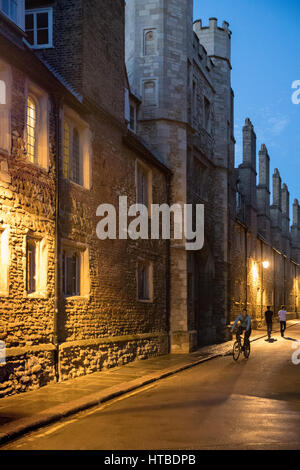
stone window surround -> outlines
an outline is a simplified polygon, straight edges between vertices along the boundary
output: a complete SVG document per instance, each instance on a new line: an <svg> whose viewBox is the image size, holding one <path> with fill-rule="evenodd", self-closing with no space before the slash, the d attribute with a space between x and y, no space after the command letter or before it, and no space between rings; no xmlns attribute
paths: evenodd
<svg viewBox="0 0 300 470"><path fill-rule="evenodd" d="M136 298L137 302L152 304L154 301L154 297L153 276L153 262L144 258L139 257L137 260L136 265ZM148 279L149 285L149 299L143 299L139 298L139 266L141 263L146 264L148 265L149 273Z"/></svg>
<svg viewBox="0 0 300 470"><path fill-rule="evenodd" d="M155 28L147 28L143 30L142 45L142 56L147 57L158 55L158 48L157 33L157 29ZM154 45L154 53L152 54L146 54L146 35L151 32L153 32L154 36L154 41L153 39Z"/></svg>
<svg viewBox="0 0 300 470"><path fill-rule="evenodd" d="M62 239L61 242L60 265L61 267L61 291L63 294L63 277L62 273L63 265L63 251L69 251L76 252L80 257L80 294L72 296L64 296L66 301L70 300L83 299L89 300L90 296L90 281L89 258L89 248L87 244L82 243L67 239Z"/></svg>
<svg viewBox="0 0 300 470"><path fill-rule="evenodd" d="M1 271L0 280L0 296L3 297L9 296L9 274L10 258L11 260L10 253L9 240L10 230L9 226L4 224L0 226L0 267Z"/></svg>
<svg viewBox="0 0 300 470"><path fill-rule="evenodd" d="M92 176L91 172L92 166L92 151L91 142L92 138L90 129L88 124L73 110L66 106L61 110L61 127L62 137L61 142L62 168L64 168L64 122L66 119L69 125L70 129L76 127L79 133L80 145L80 183L76 183L69 178L67 180L73 185L79 188L83 189L90 190L92 186ZM70 147L72 144L70 141ZM62 175L64 177L63 172Z"/></svg>
<svg viewBox="0 0 300 470"><path fill-rule="evenodd" d="M2 88L4 91L3 103L0 106L0 149L6 153L10 155L11 147L11 82L12 84L11 75L11 69L9 65L2 61L0 61L0 81L3 82Z"/></svg>
<svg viewBox="0 0 300 470"><path fill-rule="evenodd" d="M142 103L145 108L149 108L158 107L159 87L159 82L158 78L152 77L143 77L141 80L141 95L143 100ZM153 82L155 85L155 93L154 100L152 104L145 104L144 85L148 82Z"/></svg>
<svg viewBox="0 0 300 470"><path fill-rule="evenodd" d="M26 95L25 117L24 136L24 140L27 144L27 99L29 95L35 100L37 107L36 139L37 151L37 161L35 162L28 161L29 163L40 167L47 170L49 169L49 99L47 93L35 84L27 80L25 85Z"/></svg>
<svg viewBox="0 0 300 470"><path fill-rule="evenodd" d="M42 234L38 233L28 230L24 238L23 249L23 262L24 284L24 297L29 299L44 298L48 298L48 289L47 291L48 283L48 241L46 237ZM34 241L36 245L36 270L35 268L36 276L36 288L35 292L29 293L27 291L27 245L28 239Z"/></svg>

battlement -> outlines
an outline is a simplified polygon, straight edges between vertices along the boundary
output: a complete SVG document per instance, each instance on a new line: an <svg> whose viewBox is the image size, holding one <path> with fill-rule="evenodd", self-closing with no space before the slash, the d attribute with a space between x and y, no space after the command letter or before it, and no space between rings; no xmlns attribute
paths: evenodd
<svg viewBox="0 0 300 470"><path fill-rule="evenodd" d="M223 27L218 26L218 22L217 18L210 18L209 21L209 26L203 26L202 21L201 19L196 20L194 21L194 25L198 24L197 25L197 28L204 30L210 29L215 31L216 29L221 30L225 32L231 37L232 32L231 31L229 28L229 24L227 21L223 21L222 26Z"/></svg>
<svg viewBox="0 0 300 470"><path fill-rule="evenodd" d="M194 52L194 56L196 60L196 62L199 61L200 66L204 67L206 71L206 72L210 72L214 65L205 48L200 42L200 41L196 33L194 31L193 46Z"/></svg>
<svg viewBox="0 0 300 470"><path fill-rule="evenodd" d="M198 37L201 43L205 48L209 56L228 60L230 64L231 56L231 37L232 33L229 28L229 23L223 20L222 27L218 26L218 20L215 18L209 18L209 26L203 26L201 19L195 21L193 26L194 30Z"/></svg>

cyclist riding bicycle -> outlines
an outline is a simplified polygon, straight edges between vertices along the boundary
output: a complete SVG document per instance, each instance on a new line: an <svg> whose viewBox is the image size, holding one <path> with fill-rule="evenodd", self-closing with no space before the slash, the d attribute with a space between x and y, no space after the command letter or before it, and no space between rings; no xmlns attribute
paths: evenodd
<svg viewBox="0 0 300 470"><path fill-rule="evenodd" d="M242 314L238 315L232 327L232 332L233 332L238 322L240 322L236 332L236 336L237 340L245 331L244 338L244 342L249 341L249 338L251 334L252 329L251 328L251 320L250 315L247 314L247 310L245 307L242 312Z"/></svg>

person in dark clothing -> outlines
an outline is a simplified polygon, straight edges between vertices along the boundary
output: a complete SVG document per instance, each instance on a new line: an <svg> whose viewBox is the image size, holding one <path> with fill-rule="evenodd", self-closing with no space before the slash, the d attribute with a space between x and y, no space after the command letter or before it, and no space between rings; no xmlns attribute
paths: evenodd
<svg viewBox="0 0 300 470"><path fill-rule="evenodd" d="M273 316L273 312L270 308L270 306L267 306L267 311L265 313L265 317L267 328L268 337L269 341L271 339L272 325Z"/></svg>

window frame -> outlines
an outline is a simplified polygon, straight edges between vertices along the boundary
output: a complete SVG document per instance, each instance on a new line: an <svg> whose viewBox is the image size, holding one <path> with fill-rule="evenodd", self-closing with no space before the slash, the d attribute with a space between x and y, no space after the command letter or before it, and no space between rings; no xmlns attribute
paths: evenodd
<svg viewBox="0 0 300 470"><path fill-rule="evenodd" d="M86 122L81 119L77 113L70 108L66 107L61 111L61 127L63 138L61 139L62 143L62 175L64 179L82 189L90 190L92 185L92 155L91 134L89 126ZM71 169L71 167L73 160L73 136L75 127L77 129L79 138L79 182L73 180ZM67 123L69 127L69 142L68 163L66 162L65 129L65 124Z"/></svg>
<svg viewBox="0 0 300 470"><path fill-rule="evenodd" d="M61 252L60 258L61 260L61 291L62 295L66 300L75 298L84 299L89 299L90 295L90 270L89 251L89 247L85 244L66 239L62 239ZM76 269L76 274L78 277L76 281L76 287L75 291L71 294L66 294L67 270L66 272L67 266L65 262L65 254L70 255L76 255L78 259Z"/></svg>
<svg viewBox="0 0 300 470"><path fill-rule="evenodd" d="M30 231L25 235L24 258L24 296L28 298L47 298L48 294L48 241L46 238L39 234ZM35 249L34 258L34 289L29 289L28 278L29 273L28 270L28 248L30 244L34 245Z"/></svg>
<svg viewBox="0 0 300 470"><path fill-rule="evenodd" d="M135 133L136 133L137 127L137 108L135 104L131 102L129 105L129 121L128 126L131 131ZM131 116L132 118L131 112L133 109L133 127L131 126L132 122Z"/></svg>
<svg viewBox="0 0 300 470"><path fill-rule="evenodd" d="M62 290L64 298L75 297L79 297L81 292L80 290L81 274L81 256L79 251L75 249L74 250L70 249L64 248L62 255L62 276L63 290ZM69 266L69 262L73 262L72 258L75 258L75 272L71 275L75 274L75 289L72 288L72 292L68 292L69 278L69 272L68 270ZM71 281L71 285L73 285L74 278L72 277Z"/></svg>
<svg viewBox="0 0 300 470"><path fill-rule="evenodd" d="M39 129L38 131L39 119L39 105L38 100L30 91L27 95L26 106L26 137L27 135L26 143L26 147L27 157L31 163L38 164L38 137ZM33 157L33 161L30 157L29 159L28 147L31 146L28 141L29 137L28 127L29 128L33 129L34 135L30 136L34 138L34 144L33 148L34 150ZM35 106L35 118L31 118L35 120L35 125L33 126L32 127L29 123L29 101L30 99Z"/></svg>
<svg viewBox="0 0 300 470"><path fill-rule="evenodd" d="M26 27L26 16L32 14L33 16L33 30L34 42L32 45L27 39L26 41L29 46L34 49L40 49L53 48L53 7L48 7L46 8L39 8L27 10L25 12L25 24L24 29L26 33ZM48 13L48 44L37 44L37 13ZM45 29L47 28L42 28Z"/></svg>
<svg viewBox="0 0 300 470"><path fill-rule="evenodd" d="M46 170L49 170L49 98L47 93L31 82L28 82L26 88L25 122L24 137L26 144L26 150L28 143L28 113L27 102L29 95L35 103L37 109L36 130L36 154L35 161L33 161L27 157L28 162Z"/></svg>
<svg viewBox="0 0 300 470"><path fill-rule="evenodd" d="M10 247L9 242L10 234L9 225L0 226L0 265L1 269L0 278L0 297L4 297L9 296L9 270L11 257L10 254Z"/></svg>
<svg viewBox="0 0 300 470"><path fill-rule="evenodd" d="M152 169L141 161L137 159L136 162L136 173L135 177L136 191L136 203L139 204L143 204L147 207L148 211L148 215L151 216L151 210L153 193L152 186ZM140 201L139 180L139 173L140 171L145 175L147 176L147 205L143 202Z"/></svg>
<svg viewBox="0 0 300 470"><path fill-rule="evenodd" d="M0 60L0 81L4 83L5 103L0 103L0 149L4 152L10 154L11 148L11 90L12 92L11 86L12 82L11 75L11 67L4 61Z"/></svg>
<svg viewBox="0 0 300 470"><path fill-rule="evenodd" d="M151 261L140 258L137 260L136 275L136 286L137 300L138 302L147 303L153 303L154 296L153 279L153 262ZM140 267L143 266L144 268L144 273L146 267L147 271L147 276L148 284L147 288L148 292L147 298L146 296L140 296Z"/></svg>
<svg viewBox="0 0 300 470"><path fill-rule="evenodd" d="M8 0L10 6L11 2L15 1L16 5L16 18L12 17L10 13L6 13L4 10L3 4L4 0L0 0L0 13L2 13L7 18L15 24L21 29L24 31L25 29L25 22L24 24L25 16L25 0Z"/></svg>

